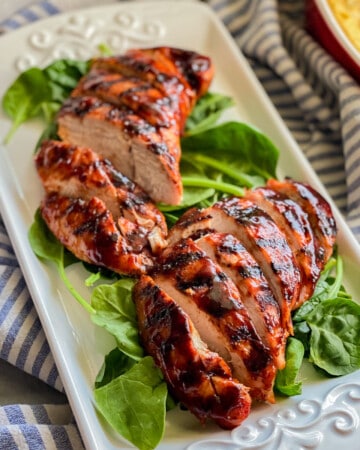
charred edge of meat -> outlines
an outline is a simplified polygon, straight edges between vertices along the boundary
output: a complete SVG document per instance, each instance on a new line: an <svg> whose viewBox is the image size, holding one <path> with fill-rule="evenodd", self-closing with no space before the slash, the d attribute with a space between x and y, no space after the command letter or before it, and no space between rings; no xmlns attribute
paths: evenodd
<svg viewBox="0 0 360 450"><path fill-rule="evenodd" d="M285 363L284 355L287 335L281 324L281 315L279 305L274 297L261 269L253 257L235 237L229 234L217 233L211 233L195 242L208 256L216 262L219 266L232 280L238 289L244 305L247 309L250 317L258 334L271 351L273 355L277 368L283 368Z"/></svg>
<svg viewBox="0 0 360 450"><path fill-rule="evenodd" d="M272 355L269 349L260 338L255 329L236 287L229 277L190 239L185 239L172 246L165 249L158 261L164 269L157 274L154 279L168 294L176 295L176 299L192 318L197 327L201 316L212 329L212 335L222 335L224 341L220 344L212 343L204 336L205 330L200 331L200 333L212 349L218 351L222 357L240 360L245 372L240 376L240 368L231 363L236 369L234 373L237 378L251 388L251 396L262 400L273 401L272 387L276 371ZM195 309L199 312L199 317L194 317ZM259 383L264 383L263 389L259 387Z"/></svg>
<svg viewBox="0 0 360 450"><path fill-rule="evenodd" d="M153 258L144 250L138 254L134 253L118 230L110 212L102 201L94 197L87 202L80 198L73 198L63 197L55 193L46 195L40 206L41 213L48 227L60 242L79 259L89 263L108 268L118 273L133 276L146 272L153 266Z"/></svg>
<svg viewBox="0 0 360 450"><path fill-rule="evenodd" d="M316 244L316 257L320 267L324 266L332 254L337 232L336 223L331 208L330 204L326 201L322 195L306 183L300 183L289 178L284 181L269 180L267 184L270 188L283 193L291 198L301 206L303 210L307 213L310 224L314 233Z"/></svg>
<svg viewBox="0 0 360 450"><path fill-rule="evenodd" d="M298 306L311 297L323 266L317 262L316 256L314 235L306 213L297 203L285 195L266 187L261 187L246 193L246 197L253 201L266 211L283 232L298 264L301 274L301 284L299 300L296 305Z"/></svg>
<svg viewBox="0 0 360 450"><path fill-rule="evenodd" d="M203 423L208 419L213 419L217 424L226 429L231 429L241 424L250 412L251 400L247 389L232 377L230 369L222 358L217 354L210 351L202 341L187 314L147 276L142 276L134 288L134 299L138 316L140 333L144 346L149 354L154 357L156 363L162 371L172 394L192 412Z"/></svg>
<svg viewBox="0 0 360 450"><path fill-rule="evenodd" d="M125 105L154 126L167 128L175 126L181 119L180 115L181 113L176 96L167 95L146 81L134 76L128 77L121 74L108 72L102 69L92 69L89 73L84 76L72 93L72 96L96 96L104 101L118 106Z"/></svg>

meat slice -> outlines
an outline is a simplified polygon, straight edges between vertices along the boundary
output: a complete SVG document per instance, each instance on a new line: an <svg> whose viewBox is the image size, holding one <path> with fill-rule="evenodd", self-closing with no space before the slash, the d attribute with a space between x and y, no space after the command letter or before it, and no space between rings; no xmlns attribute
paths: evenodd
<svg viewBox="0 0 360 450"><path fill-rule="evenodd" d="M94 196L102 200L110 211L123 236L127 239L133 250L139 252L150 246L153 252L157 253L165 246L167 229L164 217L151 201L142 189L122 174L114 169L110 162L101 158L89 148L74 146L68 143L59 141L44 141L35 157L35 162L38 173L46 191L50 193L55 192L62 196L73 197L80 197L86 201L90 201Z"/></svg>
<svg viewBox="0 0 360 450"><path fill-rule="evenodd" d="M130 247L127 239L121 235L108 208L100 199L93 197L89 202L79 198L64 197L54 193L46 195L40 206L41 213L48 227L61 243L79 259L92 264L105 267L118 273L133 276L147 272L153 265L153 258L144 250L138 254Z"/></svg>
<svg viewBox="0 0 360 450"><path fill-rule="evenodd" d="M172 127L175 125L183 126L178 101L174 96L170 96L153 86L152 84L137 77L128 77L121 74L99 69L93 69L82 78L72 93L72 96L93 96L99 98L108 103L118 106L126 106L152 125L160 127Z"/></svg>
<svg viewBox="0 0 360 450"><path fill-rule="evenodd" d="M108 71L117 72L129 77L137 77L150 83L155 87L178 102L181 117L179 124L182 131L187 117L191 111L197 99L207 91L212 80L214 70L211 61L208 57L204 56L192 51L168 47L155 47L157 48L139 49L132 49L121 55L94 59L92 63L92 67L98 69L104 69Z"/></svg>
<svg viewBox="0 0 360 450"><path fill-rule="evenodd" d="M295 257L301 272L301 284L298 302L294 303L294 308L298 307L311 297L323 266L316 260L315 241L314 235L306 213L295 201L285 195L268 188L261 187L246 193L246 197L253 201L269 214L283 232Z"/></svg>
<svg viewBox="0 0 360 450"><path fill-rule="evenodd" d="M273 386L276 370L273 358L270 350L262 341L257 333L236 287L229 277L190 239L185 239L170 247L166 247L158 259L158 264L155 269L153 277L156 284L170 296L188 314L202 338L212 351L219 353L231 367L234 375L239 381L249 387L251 397L257 400L274 402Z"/></svg>
<svg viewBox="0 0 360 450"><path fill-rule="evenodd" d="M142 276L134 288L133 297L136 307L138 318L141 339L146 350L154 358L155 362L161 369L172 394L183 404L203 423L208 419L213 419L217 424L226 429L231 429L241 424L247 417L250 411L251 399L248 393L248 389L233 378L229 367L218 354L210 351L201 339L190 318L163 290L159 288L149 276Z"/></svg>
<svg viewBox="0 0 360 450"><path fill-rule="evenodd" d="M189 210L170 231L168 237L169 245L181 238L190 237L196 238L214 232L230 234L237 238L254 258L262 270L279 305L281 313L281 323L286 333L292 334L291 312L293 305L297 303L299 297L300 283L300 272L291 250L284 235L276 224L266 212L248 199L234 197L225 199L204 210Z"/></svg>
<svg viewBox="0 0 360 450"><path fill-rule="evenodd" d="M65 141L75 145L90 147L102 157L110 160L114 167L143 188L155 202L163 202L169 204L178 204L182 197L182 186L179 168L180 151L179 134L176 128L154 127L127 108L118 108L94 97L72 97L65 101L58 115L58 135Z"/></svg>
<svg viewBox="0 0 360 450"><path fill-rule="evenodd" d="M259 336L272 353L276 367L281 370L285 365L285 351L287 334L281 325L281 315L279 306L260 267L253 257L234 236L227 234L215 233L211 233L196 240L196 245L202 249L212 260L216 262L226 275L232 279L240 293L241 299L250 317Z"/></svg>
<svg viewBox="0 0 360 450"><path fill-rule="evenodd" d="M306 183L302 183L289 179L281 181L271 179L267 182L268 187L290 198L300 205L307 215L315 237L316 249L316 257L318 266L322 269L332 254L336 237L336 223L329 203L314 189Z"/></svg>

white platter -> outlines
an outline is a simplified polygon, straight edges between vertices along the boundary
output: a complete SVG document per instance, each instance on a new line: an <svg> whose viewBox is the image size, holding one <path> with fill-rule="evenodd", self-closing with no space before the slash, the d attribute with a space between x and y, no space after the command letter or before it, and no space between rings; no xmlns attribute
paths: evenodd
<svg viewBox="0 0 360 450"><path fill-rule="evenodd" d="M44 66L55 59L63 57L86 59L96 54L98 43L106 43L117 53L129 47L151 46L163 44L191 49L210 55L216 67L216 75L212 89L231 95L236 101L236 108L229 113L231 118L242 120L259 128L270 137L281 150L278 177L286 175L309 182L327 196L322 186L241 54L223 26L207 6L194 2L160 2L124 3L61 15L34 24L0 38L1 70L0 96L21 71L33 65ZM32 159L34 147L42 128L41 122L34 121L21 127L9 145L0 147L0 204L1 212L46 334L85 444L89 450L105 450L132 448L113 432L94 409L92 389L94 380L105 354L114 344L104 331L92 325L85 312L66 291L53 268L40 263L31 250L27 240L27 232L42 196L42 189L36 175ZM254 407L250 416L242 426L230 433L210 425L203 427L186 411L172 411L168 416L165 438L158 449L166 450L228 450L253 449L294 450L307 448L336 450L341 446L351 449L359 448L358 437L360 418L360 371L344 377L330 379L320 378L311 367L304 367L302 374L304 384L303 395L287 399L280 399L274 406L264 405ZM340 215L334 208L339 230L338 245L345 264L345 286L354 297L360 298L360 248ZM10 121L0 111L0 140L4 137L10 126ZM70 275L76 286L82 286L82 274L75 267Z"/></svg>

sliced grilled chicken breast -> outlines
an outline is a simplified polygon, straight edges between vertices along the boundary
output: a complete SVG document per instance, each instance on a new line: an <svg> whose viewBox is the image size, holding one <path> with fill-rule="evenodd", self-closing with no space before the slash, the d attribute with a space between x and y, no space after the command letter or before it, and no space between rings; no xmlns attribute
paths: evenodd
<svg viewBox="0 0 360 450"><path fill-rule="evenodd" d="M183 404L203 423L208 419L214 420L217 424L226 429L231 429L241 424L247 417L250 411L251 399L248 393L248 389L232 377L230 368L218 354L210 351L201 339L190 318L163 290L158 287L150 277L142 276L134 288L133 298L136 306L141 339L146 350L153 358L162 371L172 394Z"/></svg>
<svg viewBox="0 0 360 450"><path fill-rule="evenodd" d="M153 265L153 260L150 254L144 249L139 253L134 252L133 248L129 245L130 239L121 235L108 208L101 200L95 197L88 201L78 198L64 197L54 193L46 195L40 206L41 213L48 227L61 243L79 259L92 264L105 267L118 273L134 276L147 272Z"/></svg>
<svg viewBox="0 0 360 450"><path fill-rule="evenodd" d="M316 261L316 256L314 235L306 213L295 201L284 195L269 188L258 188L246 193L246 197L253 201L269 214L285 235L289 245L294 255L299 267L301 275L301 286L298 300L292 307L297 308L311 297L323 266Z"/></svg>
<svg viewBox="0 0 360 450"><path fill-rule="evenodd" d="M167 95L152 85L152 84L137 77L128 77L121 74L98 69L93 69L82 78L72 93L73 97L84 96L93 96L116 106L126 106L152 125L160 127L172 127L175 125L179 125L181 120L179 105L176 97Z"/></svg>
<svg viewBox="0 0 360 450"><path fill-rule="evenodd" d="M171 247L167 247L159 257L153 276L155 283L171 297L188 314L202 338L212 351L219 353L231 367L234 375L239 381L249 387L251 397L257 400L274 402L273 385L276 373L276 369L271 351L262 341L256 331L247 310L244 306L238 290L229 277L190 239L185 239Z"/></svg>
<svg viewBox="0 0 360 450"><path fill-rule="evenodd" d="M250 317L259 336L272 353L275 364L278 369L284 368L285 364L285 351L287 334L284 330L281 324L281 315L279 306L260 267L252 256L238 240L233 235L217 233L211 233L196 240L196 245L202 249L212 260L216 262L226 275L232 279L240 293L241 299Z"/></svg>
<svg viewBox="0 0 360 450"><path fill-rule="evenodd" d="M74 146L68 143L59 141L44 141L35 157L35 162L38 173L46 191L50 193L55 192L62 196L73 197L79 197L87 201L95 196L102 200L110 211L123 236L127 236L133 250L139 252L150 246L154 253L160 251L166 244L167 227L163 216L151 201L142 189L122 174L114 169L110 162L102 159L94 152L90 148Z"/></svg>
<svg viewBox="0 0 360 450"><path fill-rule="evenodd" d="M203 210L189 210L170 231L168 237L169 245L181 238L190 237L196 238L214 232L230 234L237 238L246 249L254 258L262 270L279 305L281 313L281 323L286 333L292 334L291 310L293 305L297 303L299 297L300 283L300 273L297 263L284 235L277 225L265 211L261 209L253 202L247 199L234 197L218 202L211 207Z"/></svg>
<svg viewBox="0 0 360 450"><path fill-rule="evenodd" d="M96 69L100 69L120 73L128 77L137 77L150 83L168 96L172 97L178 102L180 113L180 117L179 126L182 131L187 117L191 111L197 99L207 91L213 77L213 67L209 58L194 52L168 47L156 47L158 48L140 49L132 49L121 55L94 59L91 66Z"/></svg>
<svg viewBox="0 0 360 450"><path fill-rule="evenodd" d="M155 128L127 108L119 108L103 102L95 97L73 97L65 101L58 115L58 134L63 140L75 145L90 147L104 158L110 160L114 167L143 188L154 201L177 205L182 199L182 187L179 167L180 149L178 132L173 128Z"/></svg>
<svg viewBox="0 0 360 450"><path fill-rule="evenodd" d="M287 196L299 204L302 209L306 212L315 237L316 249L316 257L319 267L322 269L331 256L333 251L337 232L336 227L336 223L330 205L322 196L322 195L306 183L301 183L288 179L283 181L273 180L269 180L267 184L269 188L274 190Z"/></svg>

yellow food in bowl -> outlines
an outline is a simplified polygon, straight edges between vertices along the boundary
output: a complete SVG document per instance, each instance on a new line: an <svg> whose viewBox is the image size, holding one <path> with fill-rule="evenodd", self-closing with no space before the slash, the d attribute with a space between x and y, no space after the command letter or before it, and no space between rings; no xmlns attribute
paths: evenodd
<svg viewBox="0 0 360 450"><path fill-rule="evenodd" d="M329 5L333 12L335 17L345 33L354 46L360 51L360 0L328 0Z"/></svg>

